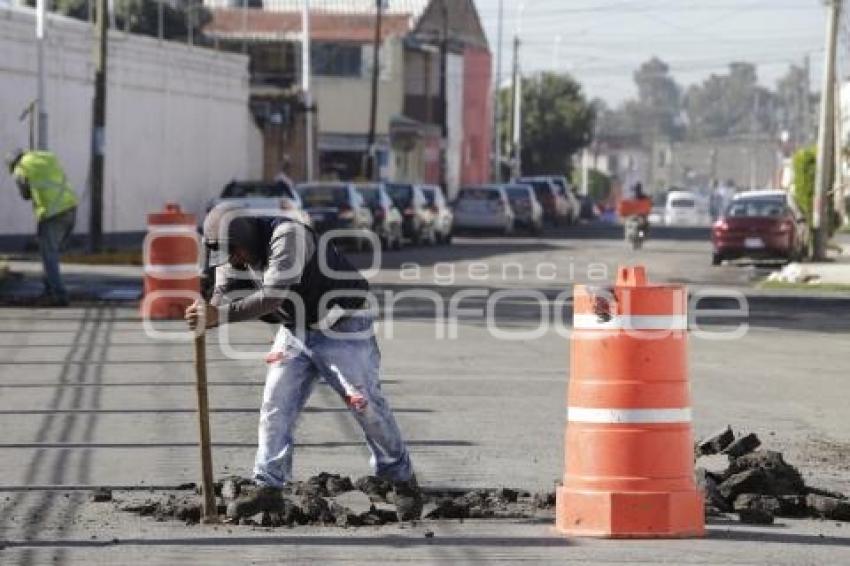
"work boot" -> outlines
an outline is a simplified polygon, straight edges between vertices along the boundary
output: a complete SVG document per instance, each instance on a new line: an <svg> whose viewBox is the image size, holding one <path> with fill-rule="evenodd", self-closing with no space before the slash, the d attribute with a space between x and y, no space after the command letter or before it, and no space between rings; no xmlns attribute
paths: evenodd
<svg viewBox="0 0 850 566"><path fill-rule="evenodd" d="M264 485L261 485L256 488L246 492L238 497L227 506L226 514L227 518L237 520L241 518L250 517L262 512L279 512L283 507L282 489L276 487Z"/></svg>
<svg viewBox="0 0 850 566"><path fill-rule="evenodd" d="M420 519L423 507L423 496L414 474L409 480L403 481L393 482L393 501L396 507L397 516L399 521L411 521Z"/></svg>

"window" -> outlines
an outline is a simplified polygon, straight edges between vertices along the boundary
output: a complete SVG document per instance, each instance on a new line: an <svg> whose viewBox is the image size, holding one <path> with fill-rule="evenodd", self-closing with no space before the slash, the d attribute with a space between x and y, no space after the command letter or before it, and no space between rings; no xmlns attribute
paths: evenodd
<svg viewBox="0 0 850 566"><path fill-rule="evenodd" d="M311 62L314 74L321 76L350 77L361 77L363 73L362 49L360 45L356 44L330 43L312 43L311 48Z"/></svg>

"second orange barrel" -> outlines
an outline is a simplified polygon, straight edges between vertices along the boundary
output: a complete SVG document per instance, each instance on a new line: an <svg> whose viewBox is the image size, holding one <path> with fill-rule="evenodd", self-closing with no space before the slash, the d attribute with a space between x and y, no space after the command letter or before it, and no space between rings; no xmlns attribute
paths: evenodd
<svg viewBox="0 0 850 566"><path fill-rule="evenodd" d="M562 486L557 489L556 528L564 534L608 537L675 537L698 536L704 532L703 501L693 478L693 441L687 365L687 292L683 286L648 285L644 267L620 267L616 286L611 289L594 289L577 285L574 294L574 332L571 342L570 382L568 387L565 474Z"/></svg>
<svg viewBox="0 0 850 566"><path fill-rule="evenodd" d="M200 297L200 239L197 229L195 216L183 212L176 203L167 203L162 211L148 215L148 231L143 245L144 281L144 297L140 307L141 316L146 319L181 319L186 308Z"/></svg>

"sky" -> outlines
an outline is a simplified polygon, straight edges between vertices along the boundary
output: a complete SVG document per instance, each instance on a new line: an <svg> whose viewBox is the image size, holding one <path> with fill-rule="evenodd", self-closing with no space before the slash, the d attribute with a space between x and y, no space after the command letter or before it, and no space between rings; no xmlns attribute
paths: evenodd
<svg viewBox="0 0 850 566"><path fill-rule="evenodd" d="M566 71L578 78L589 97L600 97L613 106L636 95L632 74L638 65L656 55L669 64L677 81L684 86L701 82L711 74L724 73L730 61L747 61L757 64L760 83L772 88L792 63L802 65L805 55L811 56L813 89L819 91L823 65L826 10L822 0L504 0L502 80L508 80L511 67L511 43L517 29L522 43L520 62L524 72L544 70ZM475 0L496 60L499 0ZM846 37L850 37L849 18L843 18L841 30L845 33L838 51L850 51Z"/></svg>

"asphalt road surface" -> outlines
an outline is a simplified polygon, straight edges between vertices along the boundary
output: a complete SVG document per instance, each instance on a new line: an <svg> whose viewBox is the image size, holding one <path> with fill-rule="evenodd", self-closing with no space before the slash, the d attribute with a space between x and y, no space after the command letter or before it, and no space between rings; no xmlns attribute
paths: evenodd
<svg viewBox="0 0 850 566"><path fill-rule="evenodd" d="M384 388L411 448L420 481L427 486L551 488L563 473L563 438L572 284L610 282L620 264L643 264L653 281L686 284L693 294L704 293L704 308L728 307L742 300L749 310L745 318L705 319L705 335L691 337L691 378L696 435L727 425L759 434L767 447L783 451L813 485L850 492L850 429L847 425L850 306L842 296L804 296L754 291L751 283L765 271L762 265L711 266L706 230L658 230L640 253L625 249L617 230L584 227L541 238L459 238L454 246L412 249L386 254L371 279L384 315L376 330L383 352ZM56 486L172 486L196 480L199 474L191 343L151 338L142 328L135 305L118 301L59 310L0 308L0 564L221 563L299 561L372 563L379 560L460 563L502 561L601 563L850 563L850 524L782 520L780 526L759 529L715 522L707 540L607 542L555 538L547 523L494 522L361 530L227 531L222 527L187 527L97 511L80 493L56 490ZM218 330L208 336L215 475L251 473L266 352L274 331L265 325L252 323L232 328L226 340L238 356L221 348L225 338ZM323 470L355 476L368 474L368 454L357 427L328 388L318 387L300 424L295 470L300 478ZM730 340L729 332L743 321L749 325L744 335ZM178 337L182 329L176 322L156 327ZM437 532L433 540L421 536L426 528ZM128 271L115 269L116 281ZM365 268L369 257L355 258Z"/></svg>

